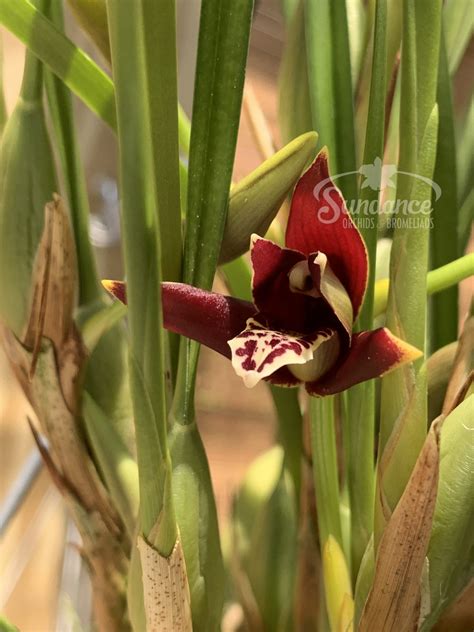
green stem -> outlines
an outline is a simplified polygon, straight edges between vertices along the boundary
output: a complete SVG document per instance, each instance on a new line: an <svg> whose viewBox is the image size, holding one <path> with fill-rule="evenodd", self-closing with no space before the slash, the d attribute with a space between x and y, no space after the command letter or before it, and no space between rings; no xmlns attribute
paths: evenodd
<svg viewBox="0 0 474 632"><path fill-rule="evenodd" d="M72 101L70 93L62 81L48 71L45 76L46 88L54 131L63 174L64 187L67 193L74 233L79 272L79 305L85 305L98 299L102 293L98 280L96 265L89 237L89 207L84 173L80 157L74 123ZM50 17L57 27L62 30L64 26L61 0L53 0L50 7Z"/></svg>
<svg viewBox="0 0 474 632"><path fill-rule="evenodd" d="M357 575L360 564L372 531L375 486L374 475L375 391L374 381L369 381L352 388L348 394L348 423L350 431L348 439L348 483L351 513L351 564L354 581ZM378 0L375 13L371 81L364 155L364 164L374 164L377 159L383 160L384 143L387 47L387 7L386 0ZM365 330L372 328L373 316L374 290L378 224L375 219L372 225L364 222L360 229L367 247L368 259L368 284L364 303L357 324L358 328ZM378 204L379 188L366 187L360 191L360 200L369 207L374 204Z"/></svg>
<svg viewBox="0 0 474 632"><path fill-rule="evenodd" d="M384 144L385 109L386 81L386 51L387 9L386 0L378 0L376 7L374 34L373 56L370 91L368 115L369 125L367 124L364 154L364 164L373 164L376 159L383 160ZM358 322L360 329L368 329L372 328L375 272L378 226L376 220L372 223L364 222L360 229L366 245L368 254L369 272L367 289L364 304ZM378 203L379 187L366 187L360 190L360 200L369 206L373 203ZM382 175L380 170L379 179Z"/></svg>
<svg viewBox="0 0 474 632"><path fill-rule="evenodd" d="M469 253L437 269L429 271L427 275L427 294L432 295L443 291L453 286L466 279L474 274L474 253ZM389 279L384 279L377 282L375 289L374 316L379 316L386 310L389 291Z"/></svg>
<svg viewBox="0 0 474 632"><path fill-rule="evenodd" d="M284 450L284 454L285 464L293 480L295 495L297 506L299 506L300 493L301 487L301 474L303 447L303 424L300 406L298 400L298 390L270 386L270 389L276 409L278 421L278 438Z"/></svg>
<svg viewBox="0 0 474 632"><path fill-rule="evenodd" d="M323 398L311 398L309 411L310 417L312 456L318 526L321 551L330 534L334 537L342 548L342 531L340 513L340 495L338 475L337 453L334 414L334 400L332 396Z"/></svg>

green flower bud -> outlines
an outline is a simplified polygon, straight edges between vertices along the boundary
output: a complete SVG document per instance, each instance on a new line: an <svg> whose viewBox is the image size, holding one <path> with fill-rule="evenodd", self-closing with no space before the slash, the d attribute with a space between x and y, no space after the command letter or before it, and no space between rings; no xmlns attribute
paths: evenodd
<svg viewBox="0 0 474 632"><path fill-rule="evenodd" d="M42 66L31 53L27 53L24 76L19 100L5 127L0 146L0 285L2 289L0 301L0 318L20 339L27 324L31 295L33 267L44 224L44 207L58 189L53 154L46 125L42 99Z"/></svg>
<svg viewBox="0 0 474 632"><path fill-rule="evenodd" d="M304 170L314 158L316 152L317 136L316 132L309 132L298 137L273 155L231 189L229 201L229 207L220 256L220 264L233 260L249 249L251 235L255 233L264 236L286 197L292 190Z"/></svg>

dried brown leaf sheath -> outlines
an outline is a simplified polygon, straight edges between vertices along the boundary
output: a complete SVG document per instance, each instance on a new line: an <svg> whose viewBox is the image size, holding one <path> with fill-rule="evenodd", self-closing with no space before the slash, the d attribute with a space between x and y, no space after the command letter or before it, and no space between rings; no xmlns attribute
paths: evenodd
<svg viewBox="0 0 474 632"><path fill-rule="evenodd" d="M439 419L432 424L405 490L384 531L378 550L373 585L362 613L359 628L360 632L372 632L376 630L387 632L411 632L417 630L420 610L422 573L429 541L437 491L439 468Z"/></svg>
<svg viewBox="0 0 474 632"><path fill-rule="evenodd" d="M143 579L144 598L147 624L147 632L192 632L190 597L184 555L179 537L169 557L163 557L142 537L138 536L138 546L141 560Z"/></svg>
<svg viewBox="0 0 474 632"><path fill-rule="evenodd" d="M5 326L0 326L0 332L7 356L18 380L33 408L49 443L49 453L41 452L53 476L53 480L64 496L82 536L84 557L89 565L93 587L95 616L98 627L111 632L130 629L126 620L125 581L129 543L118 515L100 478L87 445L80 415L80 400L82 376L86 360L86 351L73 319L77 281L77 267L74 241L66 210L60 196L54 196L54 200L46 205L44 228L36 255L31 290L31 301L29 315L21 340Z"/></svg>

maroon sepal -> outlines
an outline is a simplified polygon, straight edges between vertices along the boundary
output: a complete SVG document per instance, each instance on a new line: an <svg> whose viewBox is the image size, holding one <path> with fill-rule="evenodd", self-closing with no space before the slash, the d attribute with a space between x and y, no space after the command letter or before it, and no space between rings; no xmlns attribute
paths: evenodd
<svg viewBox="0 0 474 632"><path fill-rule="evenodd" d="M337 366L316 382L306 384L306 388L309 394L323 396L341 392L361 382L381 376L397 368L401 365L419 358L422 354L419 350L396 337L387 328L380 328L376 330L353 334L351 348Z"/></svg>

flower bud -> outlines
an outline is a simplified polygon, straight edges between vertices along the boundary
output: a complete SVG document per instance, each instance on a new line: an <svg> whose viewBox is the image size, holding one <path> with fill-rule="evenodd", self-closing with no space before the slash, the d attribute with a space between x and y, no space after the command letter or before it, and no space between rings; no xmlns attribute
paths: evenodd
<svg viewBox="0 0 474 632"><path fill-rule="evenodd" d="M19 100L5 127L0 146L0 285L2 289L0 301L0 319L21 339L27 324L31 295L33 267L44 224L44 207L52 198L57 186L53 154L46 125L42 99L42 66L31 53L27 53L24 77Z"/></svg>

